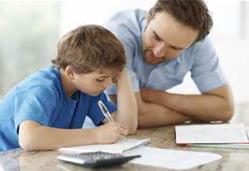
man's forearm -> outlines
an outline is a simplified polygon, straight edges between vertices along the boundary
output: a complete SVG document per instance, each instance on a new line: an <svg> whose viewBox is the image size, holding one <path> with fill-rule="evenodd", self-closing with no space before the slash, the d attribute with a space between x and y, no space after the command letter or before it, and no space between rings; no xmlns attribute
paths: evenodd
<svg viewBox="0 0 249 171"><path fill-rule="evenodd" d="M194 119L205 121L215 121L219 120L224 121L230 120L233 114L233 105L231 104L225 99L219 96L206 94L200 95L185 95L173 94L167 93L163 91L156 91L152 93L151 93L149 97L149 101L169 108L178 112L182 113L187 116Z"/></svg>
<svg viewBox="0 0 249 171"><path fill-rule="evenodd" d="M156 126L169 125L184 123L186 121L190 120L189 118L179 113L172 110L166 108L166 107L151 103L144 103L142 107L139 110L138 123L139 128L154 127Z"/></svg>

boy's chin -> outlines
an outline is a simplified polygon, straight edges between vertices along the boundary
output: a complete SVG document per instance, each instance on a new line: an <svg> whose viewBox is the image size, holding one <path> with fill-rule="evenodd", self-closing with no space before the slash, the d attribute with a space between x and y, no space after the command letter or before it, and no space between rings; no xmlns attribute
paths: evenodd
<svg viewBox="0 0 249 171"><path fill-rule="evenodd" d="M97 92L95 93L87 93L88 95L93 96L97 96L101 94L103 92Z"/></svg>

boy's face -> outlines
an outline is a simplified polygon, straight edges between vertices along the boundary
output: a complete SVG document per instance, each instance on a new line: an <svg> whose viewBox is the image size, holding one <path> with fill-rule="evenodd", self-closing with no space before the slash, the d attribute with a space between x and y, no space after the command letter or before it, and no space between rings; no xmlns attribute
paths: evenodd
<svg viewBox="0 0 249 171"><path fill-rule="evenodd" d="M92 96L96 96L100 94L102 92L108 87L113 84L113 78L117 76L118 74L118 72L110 71L112 70L103 69L102 70L98 70L90 73L78 74L74 73L74 78L72 81L73 84L75 88L76 89L87 94Z"/></svg>
<svg viewBox="0 0 249 171"><path fill-rule="evenodd" d="M197 37L199 32L177 21L177 20L165 11L156 13L154 17L148 22L145 30L142 36L144 56L145 61L150 64L157 64L177 58L186 48L190 47Z"/></svg>

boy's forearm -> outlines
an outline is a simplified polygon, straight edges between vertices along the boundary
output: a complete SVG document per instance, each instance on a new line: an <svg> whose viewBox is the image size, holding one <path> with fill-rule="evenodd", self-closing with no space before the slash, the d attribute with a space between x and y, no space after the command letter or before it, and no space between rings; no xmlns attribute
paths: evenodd
<svg viewBox="0 0 249 171"><path fill-rule="evenodd" d="M74 146L81 145L94 144L98 143L98 140L95 128L91 129L62 129L43 126L36 126L38 127L33 127L33 130L29 129L28 131L24 131L22 135L19 135L19 142L21 146L21 147L27 150L47 150L61 148L59 147Z"/></svg>
<svg viewBox="0 0 249 171"><path fill-rule="evenodd" d="M117 96L117 101L118 111L116 116L116 120L121 123L125 125L129 131L129 133L133 133L136 131L137 127L138 113L136 99L134 94L132 90L132 87L130 79L128 77L126 70L124 70L120 75L117 85L118 89Z"/></svg>

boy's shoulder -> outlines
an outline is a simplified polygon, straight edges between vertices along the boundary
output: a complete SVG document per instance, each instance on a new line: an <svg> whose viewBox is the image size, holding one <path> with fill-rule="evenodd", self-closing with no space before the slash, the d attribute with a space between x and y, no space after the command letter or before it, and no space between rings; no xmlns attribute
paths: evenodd
<svg viewBox="0 0 249 171"><path fill-rule="evenodd" d="M29 91L35 88L35 89L40 88L46 89L55 90L61 91L61 86L60 75L59 70L52 66L49 66L39 71L34 73L27 77L22 81L18 84L16 85L12 91L12 93L20 93Z"/></svg>

